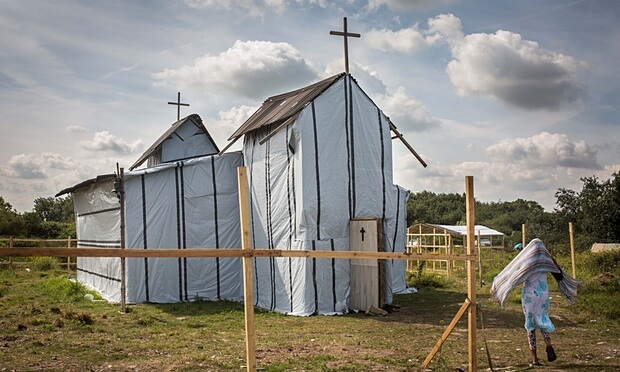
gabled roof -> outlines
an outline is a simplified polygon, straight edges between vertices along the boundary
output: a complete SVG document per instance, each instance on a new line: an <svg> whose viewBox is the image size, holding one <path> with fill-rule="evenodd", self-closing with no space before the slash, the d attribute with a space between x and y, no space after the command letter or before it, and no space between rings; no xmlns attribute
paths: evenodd
<svg viewBox="0 0 620 372"><path fill-rule="evenodd" d="M208 138L212 143L217 151L219 152L217 145L213 140L210 134L204 126L202 120L198 114L192 114L188 116L179 120L172 125L165 133L160 136L158 140L153 143L132 166L130 166L129 170L132 170L136 168L146 161L162 144L166 139L170 138L173 133L182 125L186 122L190 120L194 122L199 129L201 131L206 134Z"/></svg>
<svg viewBox="0 0 620 372"><path fill-rule="evenodd" d="M245 134L265 126L273 125L277 125L273 133L284 127L294 121L305 107L328 88L345 75L345 73L340 73L321 81L297 90L267 98L259 109L249 118L230 136L229 141L233 141L221 152L223 152L238 139Z"/></svg>
<svg viewBox="0 0 620 372"><path fill-rule="evenodd" d="M104 175L100 175L95 178L89 179L73 186L62 190L55 195L56 198L65 194L71 193L79 189L84 188L96 183L109 179L116 178L116 174L106 174Z"/></svg>
<svg viewBox="0 0 620 372"><path fill-rule="evenodd" d="M228 145L218 153L221 155L227 150L240 138L245 134L266 126L274 126L273 130L258 143L263 144L280 130L295 120L306 106L348 73L342 72L318 82L300 89L267 98L259 109L249 118L230 136ZM422 159L406 140L389 118L388 119L390 129L395 135L402 142L424 167L427 166L426 162ZM350 74L348 75L354 80Z"/></svg>

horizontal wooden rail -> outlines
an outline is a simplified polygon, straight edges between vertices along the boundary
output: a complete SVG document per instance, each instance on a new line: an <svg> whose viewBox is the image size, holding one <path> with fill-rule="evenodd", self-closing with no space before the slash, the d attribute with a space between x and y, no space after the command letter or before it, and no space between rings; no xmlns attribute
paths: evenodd
<svg viewBox="0 0 620 372"><path fill-rule="evenodd" d="M15 238L11 239L7 238L0 238L0 241L3 241L8 242L12 240L14 242L65 242L65 243L69 241L72 242L77 242L77 239L52 239L30 238Z"/></svg>
<svg viewBox="0 0 620 372"><path fill-rule="evenodd" d="M349 251L316 251L294 250L264 249L255 249L251 250L235 249L196 248L186 249L148 249L136 248L132 249L112 248L64 248L42 247L21 247L19 248L0 248L0 256L7 256L11 257L20 256L85 257L155 257L166 258L189 257L295 257L318 258L361 259L387 259L410 260L445 260L468 261L476 260L476 255L454 254L430 254L379 252Z"/></svg>

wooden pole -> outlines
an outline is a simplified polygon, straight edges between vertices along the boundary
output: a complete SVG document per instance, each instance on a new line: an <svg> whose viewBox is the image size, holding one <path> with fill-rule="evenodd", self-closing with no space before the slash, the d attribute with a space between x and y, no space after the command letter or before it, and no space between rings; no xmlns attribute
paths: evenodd
<svg viewBox="0 0 620 372"><path fill-rule="evenodd" d="M70 271L71 267L71 258L69 255L67 258L67 271ZM67 248L71 248L71 236L68 236L67 239Z"/></svg>
<svg viewBox="0 0 620 372"><path fill-rule="evenodd" d="M467 272L468 278L467 282L468 292L468 298L470 302L468 309L468 340L469 360L468 362L469 372L477 371L476 344L477 319L476 312L477 307L476 292L476 272L475 261L467 261ZM475 254L474 246L475 236L474 237L475 229L474 196L474 187L473 176L465 176L466 202L467 239L467 254L471 255Z"/></svg>
<svg viewBox="0 0 620 372"><path fill-rule="evenodd" d="M256 371L255 338L255 334L253 296L253 282L252 257L243 257L243 264L245 319L246 341L246 363L247 371ZM246 168L242 166L237 168L239 193L239 205L241 225L241 232L242 250L253 251L251 239L249 202L248 191L248 184Z"/></svg>
<svg viewBox="0 0 620 372"><path fill-rule="evenodd" d="M526 224L522 224L522 249L524 249L526 245Z"/></svg>
<svg viewBox="0 0 620 372"><path fill-rule="evenodd" d="M436 243L436 228L433 228L433 236L432 234L433 244L432 252L435 253L436 253L436 248L437 250ZM436 262L434 259L432 263L433 267L433 271L437 270L436 269Z"/></svg>
<svg viewBox="0 0 620 372"><path fill-rule="evenodd" d="M13 258L11 255L9 258L9 270L12 270L13 262ZM13 248L13 236L10 236L9 239L9 248Z"/></svg>
<svg viewBox="0 0 620 372"><path fill-rule="evenodd" d="M121 249L125 249L126 244L125 239L125 215L124 206L125 202L124 179L124 168L122 167L118 169L119 180L118 181L119 188L120 218L120 239ZM126 260L125 256L120 258L121 272L121 313L126 313ZM117 165L118 168L118 162Z"/></svg>
<svg viewBox="0 0 620 372"><path fill-rule="evenodd" d="M469 299L466 299L457 313L440 338L437 343L436 343L427 357L424 361L422 365L426 369L440 348L447 339L447 338L455 327L458 322L462 317L467 310L470 305Z"/></svg>
<svg viewBox="0 0 620 372"><path fill-rule="evenodd" d="M406 251L407 253L411 253L412 251L412 247L410 238L411 232L411 227L407 227L407 242ZM412 263L411 261L407 261L406 264L406 270L408 271L412 270Z"/></svg>
<svg viewBox="0 0 620 372"><path fill-rule="evenodd" d="M477 241L478 259L479 281L479 285L482 286L482 280L483 282L482 273L482 256L481 241L481 237L479 229L477 233L478 238Z"/></svg>
<svg viewBox="0 0 620 372"><path fill-rule="evenodd" d="M447 254L451 254L450 249L448 241L448 235L446 230L444 230L444 237L445 253ZM450 277L451 271L451 265L452 261L447 259L446 264L447 276Z"/></svg>
<svg viewBox="0 0 620 372"><path fill-rule="evenodd" d="M572 272L572 276L576 279L576 268L575 257L574 238L574 234L573 223L569 221L569 226L570 244L571 254Z"/></svg>

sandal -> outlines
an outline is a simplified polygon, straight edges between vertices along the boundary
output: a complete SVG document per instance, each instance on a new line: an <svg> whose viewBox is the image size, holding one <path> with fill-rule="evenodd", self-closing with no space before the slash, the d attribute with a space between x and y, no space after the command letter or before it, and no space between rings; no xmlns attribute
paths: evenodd
<svg viewBox="0 0 620 372"><path fill-rule="evenodd" d="M549 362L552 362L557 359L557 356L552 345L547 345L546 348L547 358Z"/></svg>

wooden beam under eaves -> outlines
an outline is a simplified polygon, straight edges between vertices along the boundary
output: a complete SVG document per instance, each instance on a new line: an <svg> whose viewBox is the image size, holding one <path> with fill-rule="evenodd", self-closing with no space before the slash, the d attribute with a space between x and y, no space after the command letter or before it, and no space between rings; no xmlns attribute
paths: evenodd
<svg viewBox="0 0 620 372"><path fill-rule="evenodd" d="M397 129L395 125L390 121L390 129L394 132L395 136L391 138L395 139L393 138L399 138L401 141L424 167L426 168L427 164L411 146Z"/></svg>

